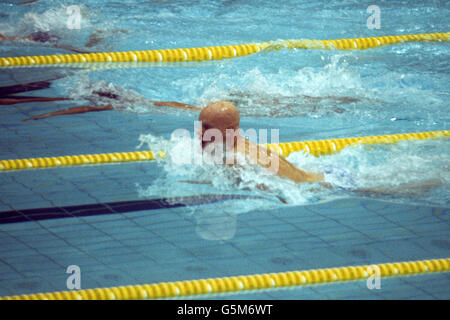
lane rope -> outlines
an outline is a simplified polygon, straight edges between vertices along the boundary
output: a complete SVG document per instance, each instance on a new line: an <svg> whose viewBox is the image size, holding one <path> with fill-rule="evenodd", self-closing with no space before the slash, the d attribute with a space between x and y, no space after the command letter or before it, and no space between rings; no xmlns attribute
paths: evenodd
<svg viewBox="0 0 450 320"><path fill-rule="evenodd" d="M81 290L44 293L0 297L1 300L124 300L161 299L218 294L223 293L242 293L249 291L285 288L289 287L364 280L374 276L379 276L380 278L406 276L444 272L450 272L450 258L440 259L389 263L371 265L316 269L304 271L297 271L263 274L234 276L229 277L157 283L153 284L135 285Z"/></svg>
<svg viewBox="0 0 450 320"><path fill-rule="evenodd" d="M301 151L316 156L330 155L336 153L349 146L364 144L393 144L401 141L410 140L420 140L446 138L450 136L450 130L437 131L373 136L345 138L322 140L293 142L263 145L285 157L292 153ZM158 157L162 159L166 157L166 151L160 151L155 153L151 151L137 151L135 152L109 153L81 155L19 159L0 160L0 172L15 170L19 170L86 165L99 164L118 163L154 160Z"/></svg>
<svg viewBox="0 0 450 320"><path fill-rule="evenodd" d="M206 47L151 50L116 52L106 52L79 54L69 54L34 56L4 57L0 59L0 67L11 67L37 65L67 66L69 64L102 63L133 62L149 62L166 63L196 61L206 61L228 59L250 55L261 51L265 52L286 49L310 49L333 50L363 50L376 47L408 42L416 42L449 41L450 36L450 32L444 33L436 33L388 36L361 38L326 40L293 39L272 41L250 44L246 44Z"/></svg>
<svg viewBox="0 0 450 320"><path fill-rule="evenodd" d="M293 142L274 144L267 144L268 148L277 152L281 155L285 157L294 152L302 151L318 157L319 156L328 155L339 152L346 147L362 144L394 144L401 141L412 140L424 140L431 139L448 138L450 135L450 130L443 130L441 131L420 132L414 133L404 133L398 134L345 138L333 139L298 142Z"/></svg>

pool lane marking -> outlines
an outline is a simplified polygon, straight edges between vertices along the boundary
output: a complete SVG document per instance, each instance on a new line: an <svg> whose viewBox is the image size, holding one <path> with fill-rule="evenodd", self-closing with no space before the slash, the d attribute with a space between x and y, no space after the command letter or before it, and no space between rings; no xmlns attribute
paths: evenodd
<svg viewBox="0 0 450 320"><path fill-rule="evenodd" d="M159 198L158 199L138 200L105 203L85 204L66 206L41 208L23 209L0 212L0 224L7 224L54 219L93 216L108 214L119 214L121 213L163 209L168 209L181 207L202 205L231 200L252 199L266 199L268 198L257 196L233 194L201 194L199 195Z"/></svg>
<svg viewBox="0 0 450 320"><path fill-rule="evenodd" d="M259 43L234 45L244 49L232 57L226 53L229 46L216 46L217 52L222 52L214 56L208 47L186 48L180 50L196 49L189 51L193 53L187 61L194 61L217 60L233 58L239 56L245 56L254 54L262 50L261 48L272 50L289 49L326 49L349 50L360 50L372 48L384 45L400 44L407 42L411 42L450 41L450 32L443 33L420 34L408 35L399 35L375 37L326 40L302 39L297 39L270 41ZM14 67L28 65L55 65L80 63L80 57L89 57L89 62L84 63L107 63L113 60L111 56L119 57L116 62L131 62L135 61L136 53L141 53L139 62L164 62L166 55L171 49L158 49L156 50L128 51L124 52L113 52L91 53L58 55L36 56L4 57L0 57L0 67ZM208 55L202 54L206 48ZM107 57L105 62L104 55ZM156 53L156 57L152 54Z"/></svg>
<svg viewBox="0 0 450 320"><path fill-rule="evenodd" d="M349 266L285 272L235 276L216 278L153 283L149 284L67 291L20 295L0 297L4 300L125 300L160 299L191 297L202 297L220 294L239 294L247 292L255 292L263 290L276 290L287 288L325 284L341 283L352 281L366 281L369 287L369 281L375 277L384 278L450 272L450 257L442 259L436 259L398 262L357 266Z"/></svg>
<svg viewBox="0 0 450 320"><path fill-rule="evenodd" d="M297 142L293 142L264 145L268 148L286 157L291 153L300 151L309 153L315 156L328 155L340 151L346 147L353 145L364 144L391 144L406 140L419 140L445 138L450 137L450 130L423 132L373 136L344 138L323 140ZM23 159L18 159L0 160L0 172L4 172L14 170L19 170L83 165L92 164L100 164L130 162L138 161L155 160L157 155L160 158L165 158L165 151L159 151L156 155L151 151L139 151L135 152L113 153L51 157L47 157Z"/></svg>

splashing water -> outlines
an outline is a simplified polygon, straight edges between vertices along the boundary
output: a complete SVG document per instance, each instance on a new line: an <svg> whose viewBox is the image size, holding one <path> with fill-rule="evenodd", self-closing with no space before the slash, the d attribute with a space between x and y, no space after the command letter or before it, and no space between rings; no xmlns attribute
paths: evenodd
<svg viewBox="0 0 450 320"><path fill-rule="evenodd" d="M158 188L149 187L147 194L141 187L140 194L148 196L177 195L181 193L204 190L229 193L233 192L256 193L270 198L276 202L280 202L276 196L280 196L289 203L304 204L312 199L312 194L304 193L309 189L299 185L299 188L291 188L296 185L290 181L273 175L260 166L251 164L243 158L238 159L239 166L232 167L222 164L216 164L213 159L207 159L210 155L202 153L201 149L196 145L199 141L197 136L192 137L173 137L169 140L148 134L139 136L140 144L136 147L141 148L146 145L152 150L165 150L167 157L163 160L159 159L159 164L164 168L165 176L157 183ZM257 187L261 185L267 186L268 191L263 192ZM179 181L191 181L195 187L191 187L185 183L179 183ZM159 194L151 194L153 190L158 190ZM198 187L204 184L208 187Z"/></svg>
<svg viewBox="0 0 450 320"><path fill-rule="evenodd" d="M245 164L231 168L227 165L195 162L197 137L172 138L169 140L151 135L140 135L140 148L146 145L152 150L166 150L167 158L159 162L166 174L155 183L158 187L139 188L140 196L165 196L204 192L258 194L272 200L274 205L281 205L280 198L292 205L304 205L326 200L336 196L354 196L356 191L378 188L389 190L401 201L410 202L410 193L396 193L397 187L411 187L414 191L417 186L432 181L441 193L432 191L432 196L425 190L414 192L414 200L428 202L435 205L445 205L449 197L446 187L450 182L449 140L407 141L392 145L363 145L346 148L339 153L328 156L316 157L299 152L291 154L287 159L303 170L314 172L326 172L331 168L345 172L345 176L339 175L326 176L335 189L320 188L317 184L296 184L289 180L274 176L258 165ZM195 182L191 184L180 182L186 180ZM267 186L266 191L261 190L260 185ZM256 209L255 207L246 207L246 211Z"/></svg>
<svg viewBox="0 0 450 320"><path fill-rule="evenodd" d="M132 113L145 114L143 113L164 114L180 112L172 108L161 108L154 105L153 102L134 90L110 83L103 80L99 81L90 81L87 75L81 75L80 80L73 83L73 79L63 80L58 84L68 89L70 97L75 100L86 100L94 106L100 107L110 105L116 109Z"/></svg>
<svg viewBox="0 0 450 320"><path fill-rule="evenodd" d="M346 148L339 153L328 156L316 157L299 152L290 155L287 159L300 168L315 172L324 172L330 168L338 168L351 176L351 184L339 174L325 180L335 186L331 191L316 184L296 184L289 180L274 176L258 166L246 165L231 168L227 166L192 162L196 139L173 137L169 140L147 134L140 136L138 148L147 146L152 150L167 150L167 159L158 161L165 174L148 186L137 185L139 196L152 198L196 194L228 194L259 195L260 199L233 200L188 207L188 216L196 220L196 233L205 240L225 240L233 238L236 231L237 215L256 210L272 210L287 205L278 200L283 199L289 205L305 205L334 200L338 198L360 196L359 190L371 188L381 188L388 191L387 195L374 194L376 197L402 203L447 206L449 202L448 186L450 182L450 159L449 148L450 140L412 141L402 142L395 145L363 145ZM438 181L438 184L431 184L431 188L414 188L428 181ZM180 157L190 158L189 163L180 164ZM262 183L267 187L266 192L258 188ZM405 185L412 188L403 190ZM388 198L391 193L395 198Z"/></svg>
<svg viewBox="0 0 450 320"><path fill-rule="evenodd" d="M278 197L282 198L291 204L305 204L313 202L313 192L307 192L307 188L297 187L289 181L274 176L258 166L244 164L237 167L231 167L221 164L215 164L203 159L209 155L204 154L201 163L195 163L196 152L202 152L194 145L199 141L197 136L192 139L188 137L180 138L173 137L169 140L147 134L139 137L140 144L136 148L147 146L152 150L166 150L167 157L157 164L163 168L164 175L156 180L149 186L136 185L139 196L151 198L158 197L174 197L172 201L176 203L183 203L181 195L200 194L230 194L247 196L252 197L244 200L237 199L195 206L188 206L188 216L196 220L196 233L205 240L227 240L233 238L236 232L237 224L237 215L254 210L268 210L277 208L282 203ZM257 187L263 184L269 189L263 192Z"/></svg>
<svg viewBox="0 0 450 320"><path fill-rule="evenodd" d="M80 81L75 82L70 93L70 97L75 100L86 100L95 105L102 106L111 105L117 108L132 108L134 105L130 103L136 102L136 105L148 103L144 97L133 90L126 89L122 87L105 81L91 82L86 75L83 75Z"/></svg>
<svg viewBox="0 0 450 320"><path fill-rule="evenodd" d="M371 103L375 98L363 87L359 72L349 67L344 55L338 54L330 58L330 63L321 68L304 67L299 70L292 70L280 69L275 73L263 71L259 66L248 70L227 73L226 65L222 66L222 71L216 76L201 74L188 83L181 80L175 83L181 87L183 91L188 97L194 94L199 96L190 98L197 100L197 104L204 106L212 101L225 100L233 102L239 109L242 116L260 116L281 117L306 116L317 118L330 115L339 116L354 109L355 104L362 108L363 104ZM203 86L203 91L198 88L199 84Z"/></svg>
<svg viewBox="0 0 450 320"><path fill-rule="evenodd" d="M72 30L68 29L67 24L68 18L69 16L67 12L68 5L62 5L59 7L51 8L41 13L35 12L28 12L21 18L13 24L5 23L0 24L0 33L13 36L22 36L30 34L37 31L50 32L56 35L61 36L73 34ZM81 20L81 28L87 29L92 27L89 17L89 11L85 5L81 4L77 6L80 10L80 13L83 18Z"/></svg>
<svg viewBox="0 0 450 320"><path fill-rule="evenodd" d="M432 140L405 141L392 145L361 145L346 148L339 153L328 156L316 157L299 152L291 154L288 159L297 166L307 170L318 170L323 172L330 168L338 168L347 175L351 176L352 185L348 186L348 180L341 179L339 175L331 176L330 183L337 187L349 188L355 191L369 189L384 190L396 197L397 202L407 203L416 202L426 203L430 205L447 206L449 201L450 195L447 190L450 183L450 140ZM429 193L427 189L431 189Z"/></svg>
<svg viewBox="0 0 450 320"><path fill-rule="evenodd" d="M177 113L173 108L157 108L144 96L155 97L159 99L193 104L202 107L214 101L228 100L234 103L240 111L242 117L300 117L321 118L326 117L341 121L347 121L381 119L423 121L420 123L434 123L439 119L445 119L445 96L420 85L415 79L415 75L394 72L364 77L346 61L352 57L347 54L337 54L327 58L330 62L320 67L304 67L296 70L279 68L277 72L270 72L261 67L252 67L246 70L235 70L236 66L231 63L220 64L213 73L203 72L193 75L180 73L179 79L170 83L171 91L164 96L153 89L165 86L158 78L140 70L115 71L115 77L126 86L102 81L90 81L85 74L77 81L72 81L65 86L74 99L86 99L95 104L102 105L110 104L120 109L135 113ZM104 91L121 96L120 100L110 99L93 94L96 91ZM419 103L427 106L427 112L423 112L423 107L414 107ZM140 89L136 90L124 89L129 86ZM73 82L78 83L72 90Z"/></svg>

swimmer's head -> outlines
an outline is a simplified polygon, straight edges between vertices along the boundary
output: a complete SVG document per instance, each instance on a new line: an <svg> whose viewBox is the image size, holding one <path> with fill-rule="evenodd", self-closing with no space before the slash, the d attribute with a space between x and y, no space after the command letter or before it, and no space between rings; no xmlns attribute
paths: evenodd
<svg viewBox="0 0 450 320"><path fill-rule="evenodd" d="M55 35L52 35L48 32L38 31L33 33L27 38L32 41L44 43L49 42L55 42L59 40L59 37Z"/></svg>
<svg viewBox="0 0 450 320"><path fill-rule="evenodd" d="M219 130L222 134L225 143L226 139L227 129L235 131L239 129L240 118L238 109L231 102L225 101L218 101L220 102L215 102L208 105L200 111L199 119L202 123L202 130L201 134L203 148L206 144L203 138L203 136L207 130L211 129L215 129Z"/></svg>

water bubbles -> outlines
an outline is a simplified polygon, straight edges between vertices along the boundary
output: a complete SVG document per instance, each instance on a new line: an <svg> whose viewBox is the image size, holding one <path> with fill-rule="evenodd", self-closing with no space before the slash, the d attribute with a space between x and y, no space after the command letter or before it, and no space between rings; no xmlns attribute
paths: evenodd
<svg viewBox="0 0 450 320"><path fill-rule="evenodd" d="M62 6L50 8L42 12L30 11L25 13L22 17L18 18L13 25L11 23L7 26L0 24L1 33L5 32L9 34L21 37L28 35L33 32L41 31L44 32L49 32L53 35L60 36L71 34L71 41L73 41L73 30L68 29L67 24L69 16L67 12L68 5L60 5ZM78 5L80 9L82 17L81 23L81 27L87 29L91 27L91 23L89 17L89 11L84 4Z"/></svg>
<svg viewBox="0 0 450 320"><path fill-rule="evenodd" d="M356 191L360 189L371 189L386 190L386 194L395 195L397 202L425 201L434 205L444 205L449 195L438 191L439 186L446 187L450 182L450 173L448 169L448 163L450 163L449 140L433 140L402 141L396 144L382 145L361 145L345 148L341 152L329 156L315 157L298 152L291 154L288 158L293 164L306 170L318 170L323 172L335 168L345 172L344 176L337 174L333 175L331 183L336 187L341 187ZM351 177L351 184L349 185L347 177Z"/></svg>

